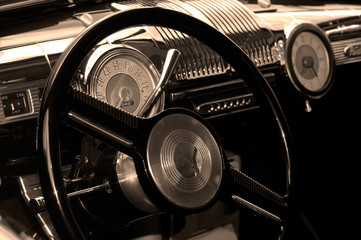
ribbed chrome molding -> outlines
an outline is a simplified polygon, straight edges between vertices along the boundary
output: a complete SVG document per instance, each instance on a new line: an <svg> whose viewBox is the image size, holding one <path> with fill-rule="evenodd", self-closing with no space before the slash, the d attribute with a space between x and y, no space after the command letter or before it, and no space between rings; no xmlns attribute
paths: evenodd
<svg viewBox="0 0 361 240"><path fill-rule="evenodd" d="M233 40L241 47L254 62L258 66L260 66L274 62L275 60L272 55L269 47L267 43L267 38L254 18L255 16L242 4L238 1L230 0L220 2L209 0L202 0L200 1L190 1L188 4L192 6L202 13L208 20L211 24Z"/></svg>
<svg viewBox="0 0 361 240"><path fill-rule="evenodd" d="M182 54L180 61L179 67L176 71L177 80L187 80L202 77L216 75L225 73L228 67L226 63L212 50L197 40L184 34L174 30L157 27L156 28L163 39L167 48L177 48L181 50ZM159 4L159 6L165 8L181 12L192 15L209 24L215 26L203 13L204 9L195 6L202 1L187 2L173 1L168 1Z"/></svg>
<svg viewBox="0 0 361 240"><path fill-rule="evenodd" d="M239 45L251 59L256 66L260 67L269 64L275 63L279 61L272 48L267 41L267 37L261 28L255 20L253 14L244 5L237 1L233 0L222 1L222 3L210 0L200 0L184 2L177 0L153 2L145 1L140 1L136 4L131 4L127 5L121 4L112 4L113 8L122 11L130 8L148 6L157 6L189 14L213 26L229 37ZM202 77L222 74L229 70L229 66L213 51L198 41L182 33L173 30L157 27L158 32L168 49L174 48L178 49L182 52L182 56L180 60L180 67L176 70L178 80L187 80Z"/></svg>
<svg viewBox="0 0 361 240"><path fill-rule="evenodd" d="M171 29L161 28L157 27L159 34L163 37L166 47L170 49L173 48L179 49L182 55L179 61L179 66L176 70L176 74L177 80L188 80L208 76L216 75L225 73L227 69L229 69L228 65L224 62L222 58L218 56L215 52L200 42L195 39L177 31Z"/></svg>
<svg viewBox="0 0 361 240"><path fill-rule="evenodd" d="M361 55L357 56L348 56L346 52L348 47L358 44L359 46L361 42L361 37L358 38L355 38L344 40L332 42L332 46L334 53L335 57L336 65L340 65L352 63L361 61Z"/></svg>

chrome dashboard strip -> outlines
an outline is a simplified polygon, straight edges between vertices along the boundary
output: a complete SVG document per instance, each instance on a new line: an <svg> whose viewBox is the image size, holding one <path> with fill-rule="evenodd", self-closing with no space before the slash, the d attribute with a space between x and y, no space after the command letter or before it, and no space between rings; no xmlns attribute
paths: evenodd
<svg viewBox="0 0 361 240"><path fill-rule="evenodd" d="M337 35L341 35L345 33L350 33L358 31L361 31L361 24L355 24L351 25L345 26L340 26L335 29L327 30L326 33L328 36Z"/></svg>
<svg viewBox="0 0 361 240"><path fill-rule="evenodd" d="M49 56L52 55L61 54L74 38L65 38L67 39L62 39L44 42L41 42L24 46L9 49L1 50L0 53L0 65L5 64L16 63L20 61L29 60L40 57L45 57L45 55Z"/></svg>
<svg viewBox="0 0 361 240"><path fill-rule="evenodd" d="M44 55L42 50L40 46L36 44L33 44L29 45L0 51L0 64L5 64L12 63L25 60L29 60L34 58L43 57Z"/></svg>

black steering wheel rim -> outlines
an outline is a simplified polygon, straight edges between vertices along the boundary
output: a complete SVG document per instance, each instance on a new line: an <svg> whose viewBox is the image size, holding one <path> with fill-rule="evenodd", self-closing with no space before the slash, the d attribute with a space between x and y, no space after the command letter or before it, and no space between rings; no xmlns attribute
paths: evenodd
<svg viewBox="0 0 361 240"><path fill-rule="evenodd" d="M39 117L37 146L41 163L39 167L40 179L45 200L56 229L63 229L58 233L62 239L85 239L85 238L72 213L65 189L61 169L59 138L60 134L60 119L65 107L64 98L69 87L70 82L77 68L86 55L98 42L114 32L130 27L148 24L171 28L181 31L194 37L205 43L224 58L241 76L256 97L257 101L271 111L279 128L279 134L282 139L284 146L287 174L287 186L290 187L290 164L287 144L289 135L286 121L279 103L271 88L245 53L234 43L219 31L197 19L179 12L157 8L141 8L113 14L99 21L82 32L70 45L64 52L59 59L48 79L45 89Z"/></svg>

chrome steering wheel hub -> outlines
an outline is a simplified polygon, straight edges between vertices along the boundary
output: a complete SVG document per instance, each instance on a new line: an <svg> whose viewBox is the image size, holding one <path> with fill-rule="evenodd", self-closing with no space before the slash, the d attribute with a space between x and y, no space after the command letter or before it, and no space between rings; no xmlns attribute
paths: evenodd
<svg viewBox="0 0 361 240"><path fill-rule="evenodd" d="M147 145L147 162L151 177L158 189L166 199L176 206L187 209L197 209L205 206L211 202L216 195L221 184L223 167L223 158L218 144L208 128L198 120L188 115L182 114L173 114L165 117L156 123L150 134Z"/></svg>

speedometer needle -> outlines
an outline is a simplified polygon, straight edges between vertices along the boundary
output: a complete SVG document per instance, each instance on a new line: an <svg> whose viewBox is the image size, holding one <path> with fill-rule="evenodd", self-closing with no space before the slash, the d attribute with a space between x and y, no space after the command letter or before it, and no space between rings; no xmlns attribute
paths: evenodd
<svg viewBox="0 0 361 240"><path fill-rule="evenodd" d="M159 81L156 87L151 94L145 103L141 108L139 111L138 115L142 117L146 117L167 86L174 69L178 62L180 56L180 52L178 50L174 49L170 49L167 53L161 76Z"/></svg>

